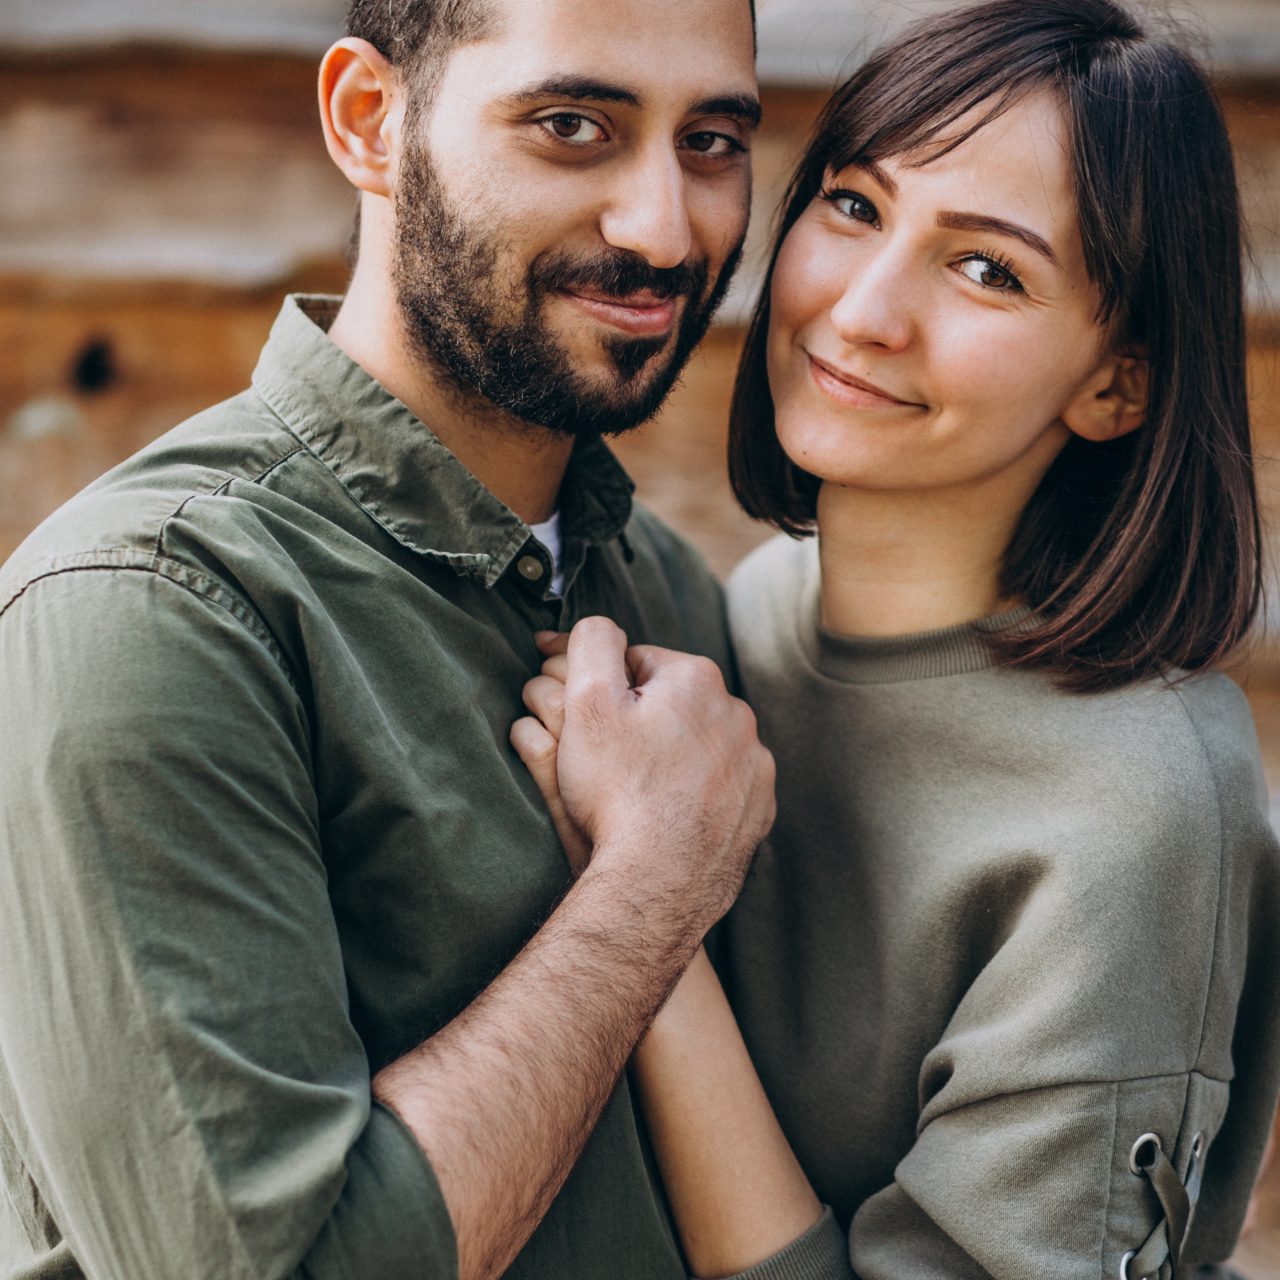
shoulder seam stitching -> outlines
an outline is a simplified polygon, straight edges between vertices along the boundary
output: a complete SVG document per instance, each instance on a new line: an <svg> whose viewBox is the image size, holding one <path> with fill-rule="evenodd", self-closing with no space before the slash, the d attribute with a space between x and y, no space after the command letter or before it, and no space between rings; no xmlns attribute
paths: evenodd
<svg viewBox="0 0 1280 1280"><path fill-rule="evenodd" d="M75 565L52 569L31 578L0 608L0 619L38 583L61 575L74 573L117 572L149 573L214 605L230 616L267 651L295 692L299 691L299 683L282 649L256 611L246 602L241 601L222 584L193 569L162 556L153 556L148 564L123 565L115 564ZM182 575L194 579L195 583L182 580L172 569L180 570ZM224 592L234 603L218 598Z"/></svg>

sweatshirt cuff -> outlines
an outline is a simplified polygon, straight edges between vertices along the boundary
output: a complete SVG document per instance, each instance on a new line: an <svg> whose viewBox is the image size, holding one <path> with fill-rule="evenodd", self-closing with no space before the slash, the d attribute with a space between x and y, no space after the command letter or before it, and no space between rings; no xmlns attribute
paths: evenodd
<svg viewBox="0 0 1280 1280"><path fill-rule="evenodd" d="M749 1269L725 1280L856 1280L850 1261L848 1238L838 1224L830 1207L824 1207L823 1215L811 1228L780 1251Z"/></svg>

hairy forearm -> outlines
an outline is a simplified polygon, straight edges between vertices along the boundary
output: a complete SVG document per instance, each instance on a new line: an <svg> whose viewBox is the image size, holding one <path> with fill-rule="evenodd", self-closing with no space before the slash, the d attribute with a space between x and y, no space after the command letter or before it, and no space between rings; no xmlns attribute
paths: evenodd
<svg viewBox="0 0 1280 1280"><path fill-rule="evenodd" d="M749 1056L733 1014L705 952L700 951L635 1055L635 1070L649 1128L689 1264L697 1276L724 1276L743 1271L778 1252L809 1229L821 1216L821 1206L779 1126Z"/></svg>
<svg viewBox="0 0 1280 1280"><path fill-rule="evenodd" d="M610 872L598 852L596 865L580 878L544 926L482 994L440 1032L378 1073L373 1082L375 1096L397 1111L420 1142L437 1175L454 1225L462 1280L487 1280L505 1270L547 1211L581 1151L633 1049L694 952L707 925L661 903L633 876Z"/></svg>

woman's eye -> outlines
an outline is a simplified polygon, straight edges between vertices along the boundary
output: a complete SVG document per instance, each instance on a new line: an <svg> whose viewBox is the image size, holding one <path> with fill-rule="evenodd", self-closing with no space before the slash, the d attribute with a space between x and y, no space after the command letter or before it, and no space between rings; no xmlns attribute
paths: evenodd
<svg viewBox="0 0 1280 1280"><path fill-rule="evenodd" d="M845 217L874 226L879 224L879 215L875 207L869 200L857 193L845 190L836 190L823 193L823 198Z"/></svg>
<svg viewBox="0 0 1280 1280"><path fill-rule="evenodd" d="M605 136L603 128L593 120L581 115L570 113L558 113L552 116L542 118L538 123L560 140L576 143L589 143L602 140Z"/></svg>
<svg viewBox="0 0 1280 1280"><path fill-rule="evenodd" d="M689 134L684 139L685 148L704 156L721 157L743 150L741 144L724 134L708 131Z"/></svg>
<svg viewBox="0 0 1280 1280"><path fill-rule="evenodd" d="M1023 292L1021 283L1011 270L981 255L972 255L961 260L958 267L962 275L976 284L995 291L1012 292Z"/></svg>

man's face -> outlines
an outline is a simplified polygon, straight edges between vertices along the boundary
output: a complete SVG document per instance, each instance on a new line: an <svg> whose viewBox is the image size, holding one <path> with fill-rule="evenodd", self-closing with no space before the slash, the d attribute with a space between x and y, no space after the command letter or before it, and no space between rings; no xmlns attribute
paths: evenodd
<svg viewBox="0 0 1280 1280"><path fill-rule="evenodd" d="M643 421L658 409L725 292L745 232L750 191L749 145L757 113L750 12L747 0L494 0L495 22L486 38L451 53L425 112L408 111L396 190L395 284L402 318L416 347L460 392L482 397L521 420L570 434L617 433Z"/></svg>

